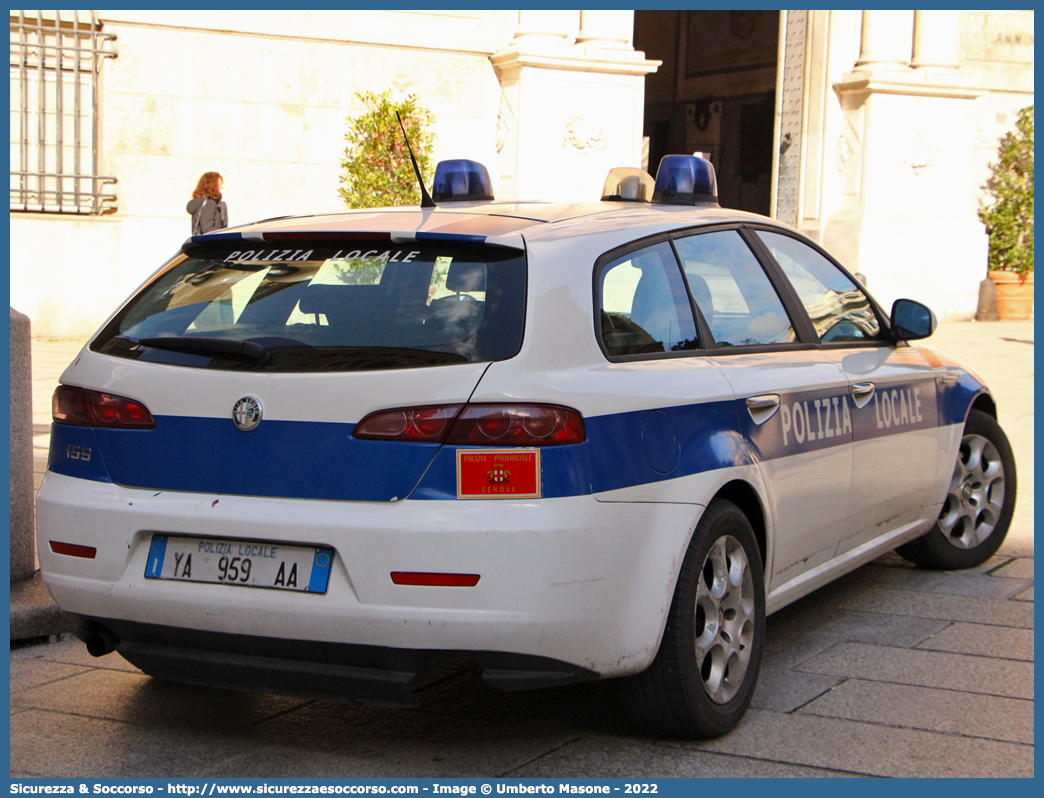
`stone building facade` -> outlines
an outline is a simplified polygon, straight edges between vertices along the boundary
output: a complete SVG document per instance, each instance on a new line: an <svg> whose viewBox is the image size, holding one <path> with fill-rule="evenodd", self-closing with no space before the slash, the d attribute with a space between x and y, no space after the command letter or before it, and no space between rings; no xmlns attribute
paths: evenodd
<svg viewBox="0 0 1044 798"><path fill-rule="evenodd" d="M597 199L609 167L655 165L666 152L705 152L717 166L722 204L771 214L806 232L867 278L871 289L886 303L900 293L925 300L944 318L970 317L985 268L987 243L974 211L997 141L1013 124L1016 110L1033 102L1033 12L978 11L296 11L100 11L92 12L11 11L11 306L29 315L39 337L85 337L177 248L190 231L185 206L200 173L221 172L232 224L287 214L335 211L346 117L361 111L357 90L414 93L435 115L435 159L469 157L488 165L498 198Z"/></svg>
<svg viewBox="0 0 1044 798"><path fill-rule="evenodd" d="M926 302L943 318L970 318L975 313L979 282L986 277L987 238L976 216L982 189L1000 137L1013 126L1019 109L1033 104L1033 11L848 11L646 11L636 18L635 45L664 65L647 79L645 127L653 161L666 151L707 151L716 162L722 203L770 215L796 227L822 244L852 270L864 275L871 290L887 306L901 294Z"/></svg>

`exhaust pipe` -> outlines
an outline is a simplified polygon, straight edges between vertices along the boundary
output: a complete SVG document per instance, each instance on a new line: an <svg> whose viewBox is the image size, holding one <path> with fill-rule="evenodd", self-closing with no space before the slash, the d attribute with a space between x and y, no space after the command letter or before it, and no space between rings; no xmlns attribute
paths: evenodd
<svg viewBox="0 0 1044 798"><path fill-rule="evenodd" d="M89 633L84 639L87 650L90 655L94 657L101 657L111 653L116 650L118 643L117 638L108 630L103 627L98 627Z"/></svg>

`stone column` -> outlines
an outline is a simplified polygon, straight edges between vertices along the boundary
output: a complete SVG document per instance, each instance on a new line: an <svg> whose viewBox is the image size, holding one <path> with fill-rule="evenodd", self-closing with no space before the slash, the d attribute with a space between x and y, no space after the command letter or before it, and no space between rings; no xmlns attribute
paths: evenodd
<svg viewBox="0 0 1044 798"><path fill-rule="evenodd" d="M957 70L959 61L958 51L959 41L959 11L955 10L915 10L912 66L916 69L930 68L934 69Z"/></svg>
<svg viewBox="0 0 1044 798"><path fill-rule="evenodd" d="M610 167L641 165L645 75L655 70L661 62L646 60L643 53L633 50L633 11L521 11L514 39L491 57L502 91L497 133L496 196L500 199L524 199L597 200Z"/></svg>
<svg viewBox="0 0 1044 798"><path fill-rule="evenodd" d="M538 44L570 44L577 34L578 13L574 10L519 10L519 26L515 33L513 43Z"/></svg>
<svg viewBox="0 0 1044 798"><path fill-rule="evenodd" d="M975 313L979 283L986 271L987 237L977 217L974 147L978 137L976 99L985 91L969 83L971 78L957 70L935 72L925 67L950 59L949 38L933 39L946 31L932 27L930 15L917 18L921 25L918 68L899 68L899 39L894 26L886 28L891 38L878 36L881 22L903 12L864 12L864 48L854 70L834 85L843 117L837 147L837 168L841 190L839 209L826 221L823 243L853 271L864 274L877 299L887 308L898 297L909 297L927 303L942 320L969 318ZM913 12L907 13L901 39L913 45Z"/></svg>
<svg viewBox="0 0 1044 798"><path fill-rule="evenodd" d="M10 571L12 584L31 579L35 572L35 537L32 420L31 345L30 322L28 317L11 308L10 313Z"/></svg>
<svg viewBox="0 0 1044 798"><path fill-rule="evenodd" d="M861 44L859 57L855 65L855 71L908 69L911 60L913 33L914 12L910 10L863 10L862 15Z"/></svg>
<svg viewBox="0 0 1044 798"><path fill-rule="evenodd" d="M631 49L634 24L634 10L581 10L580 15L580 30L576 40L576 44L601 49Z"/></svg>

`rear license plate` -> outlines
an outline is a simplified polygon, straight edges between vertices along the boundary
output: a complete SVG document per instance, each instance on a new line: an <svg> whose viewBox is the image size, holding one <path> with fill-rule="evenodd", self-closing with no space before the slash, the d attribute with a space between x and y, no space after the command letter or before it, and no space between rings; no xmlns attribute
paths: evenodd
<svg viewBox="0 0 1044 798"><path fill-rule="evenodd" d="M333 555L332 548L299 546L238 540L186 537L173 535L153 534L145 575L145 578L231 585L324 594L326 592Z"/></svg>

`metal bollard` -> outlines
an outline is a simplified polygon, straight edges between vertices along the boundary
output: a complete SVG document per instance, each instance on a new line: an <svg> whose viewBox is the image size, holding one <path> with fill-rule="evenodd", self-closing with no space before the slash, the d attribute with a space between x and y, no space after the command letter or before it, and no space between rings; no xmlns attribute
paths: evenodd
<svg viewBox="0 0 1044 798"><path fill-rule="evenodd" d="M31 579L35 572L35 514L34 503L31 356L31 325L28 317L11 308L10 313L10 565L12 584Z"/></svg>

